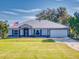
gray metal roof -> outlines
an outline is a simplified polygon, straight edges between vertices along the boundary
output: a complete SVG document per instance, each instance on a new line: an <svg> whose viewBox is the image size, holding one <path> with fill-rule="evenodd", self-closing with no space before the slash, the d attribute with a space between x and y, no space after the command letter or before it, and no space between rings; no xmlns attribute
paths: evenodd
<svg viewBox="0 0 79 59"><path fill-rule="evenodd" d="M58 23L57 23L46 20L39 20L41 21L37 20L28 20L30 21L26 21L21 23L17 26L16 27L16 28L22 26L24 24L31 26L33 28L67 28L69 27Z"/></svg>

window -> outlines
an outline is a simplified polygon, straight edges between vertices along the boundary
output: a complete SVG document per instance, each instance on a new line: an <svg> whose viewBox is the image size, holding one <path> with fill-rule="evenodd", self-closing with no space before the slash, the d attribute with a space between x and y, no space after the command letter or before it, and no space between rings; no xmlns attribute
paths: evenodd
<svg viewBox="0 0 79 59"><path fill-rule="evenodd" d="M14 36L18 35L19 31L17 30L13 30L13 35L16 35Z"/></svg>

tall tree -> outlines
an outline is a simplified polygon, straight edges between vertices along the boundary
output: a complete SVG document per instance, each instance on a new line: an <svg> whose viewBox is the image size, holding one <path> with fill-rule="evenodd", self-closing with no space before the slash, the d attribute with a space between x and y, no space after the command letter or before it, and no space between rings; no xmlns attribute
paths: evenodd
<svg viewBox="0 0 79 59"><path fill-rule="evenodd" d="M79 12L75 12L74 15L76 17L75 24L75 31L77 35L78 40L79 38Z"/></svg>
<svg viewBox="0 0 79 59"><path fill-rule="evenodd" d="M66 25L69 18L69 16L67 12L66 8L62 7L58 7L60 8L57 8L58 16L59 22L62 24Z"/></svg>
<svg viewBox="0 0 79 59"><path fill-rule="evenodd" d="M47 8L47 10L44 10L40 12L40 13L35 16L37 16L37 20L48 20L56 22L58 21L57 18L57 11L55 9L51 9Z"/></svg>
<svg viewBox="0 0 79 59"><path fill-rule="evenodd" d="M76 17L79 19L79 12L75 12L74 15Z"/></svg>
<svg viewBox="0 0 79 59"><path fill-rule="evenodd" d="M8 26L7 22L3 21L0 21L0 32L1 38L7 38L8 33L8 29L9 25Z"/></svg>
<svg viewBox="0 0 79 59"><path fill-rule="evenodd" d="M62 24L66 25L69 17L67 16L69 16L67 12L66 8L62 7L60 7L56 9L49 9L49 8L46 10L41 11L40 13L36 15L37 17L37 19L41 20L46 19L44 20L49 20L54 22L58 22Z"/></svg>
<svg viewBox="0 0 79 59"><path fill-rule="evenodd" d="M77 12L75 12L73 18L72 16L70 20L69 20L70 32L71 36L76 39L79 39L79 13Z"/></svg>

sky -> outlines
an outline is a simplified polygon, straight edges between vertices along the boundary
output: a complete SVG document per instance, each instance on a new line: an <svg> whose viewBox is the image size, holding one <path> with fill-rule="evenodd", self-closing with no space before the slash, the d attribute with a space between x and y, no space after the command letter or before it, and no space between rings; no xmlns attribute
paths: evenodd
<svg viewBox="0 0 79 59"><path fill-rule="evenodd" d="M0 0L0 20L4 20L2 21L7 20L8 20L8 23L11 24L14 22L18 22L16 21L21 22L28 20L33 19L37 18L34 16L42 10L49 8L54 8L63 7L67 8L68 13L71 15L73 15L74 12L79 11L79 0Z"/></svg>

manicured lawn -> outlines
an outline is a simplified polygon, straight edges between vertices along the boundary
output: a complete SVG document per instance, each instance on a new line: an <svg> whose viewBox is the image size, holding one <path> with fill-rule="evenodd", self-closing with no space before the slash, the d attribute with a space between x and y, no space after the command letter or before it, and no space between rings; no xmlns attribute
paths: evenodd
<svg viewBox="0 0 79 59"><path fill-rule="evenodd" d="M56 43L52 40L48 40L37 38L36 39L28 38L29 39L21 38L22 39L16 38L18 39L10 39L0 40L0 59L79 59L79 52L74 50L70 48L66 45L63 43ZM51 41L53 42L50 42Z"/></svg>

